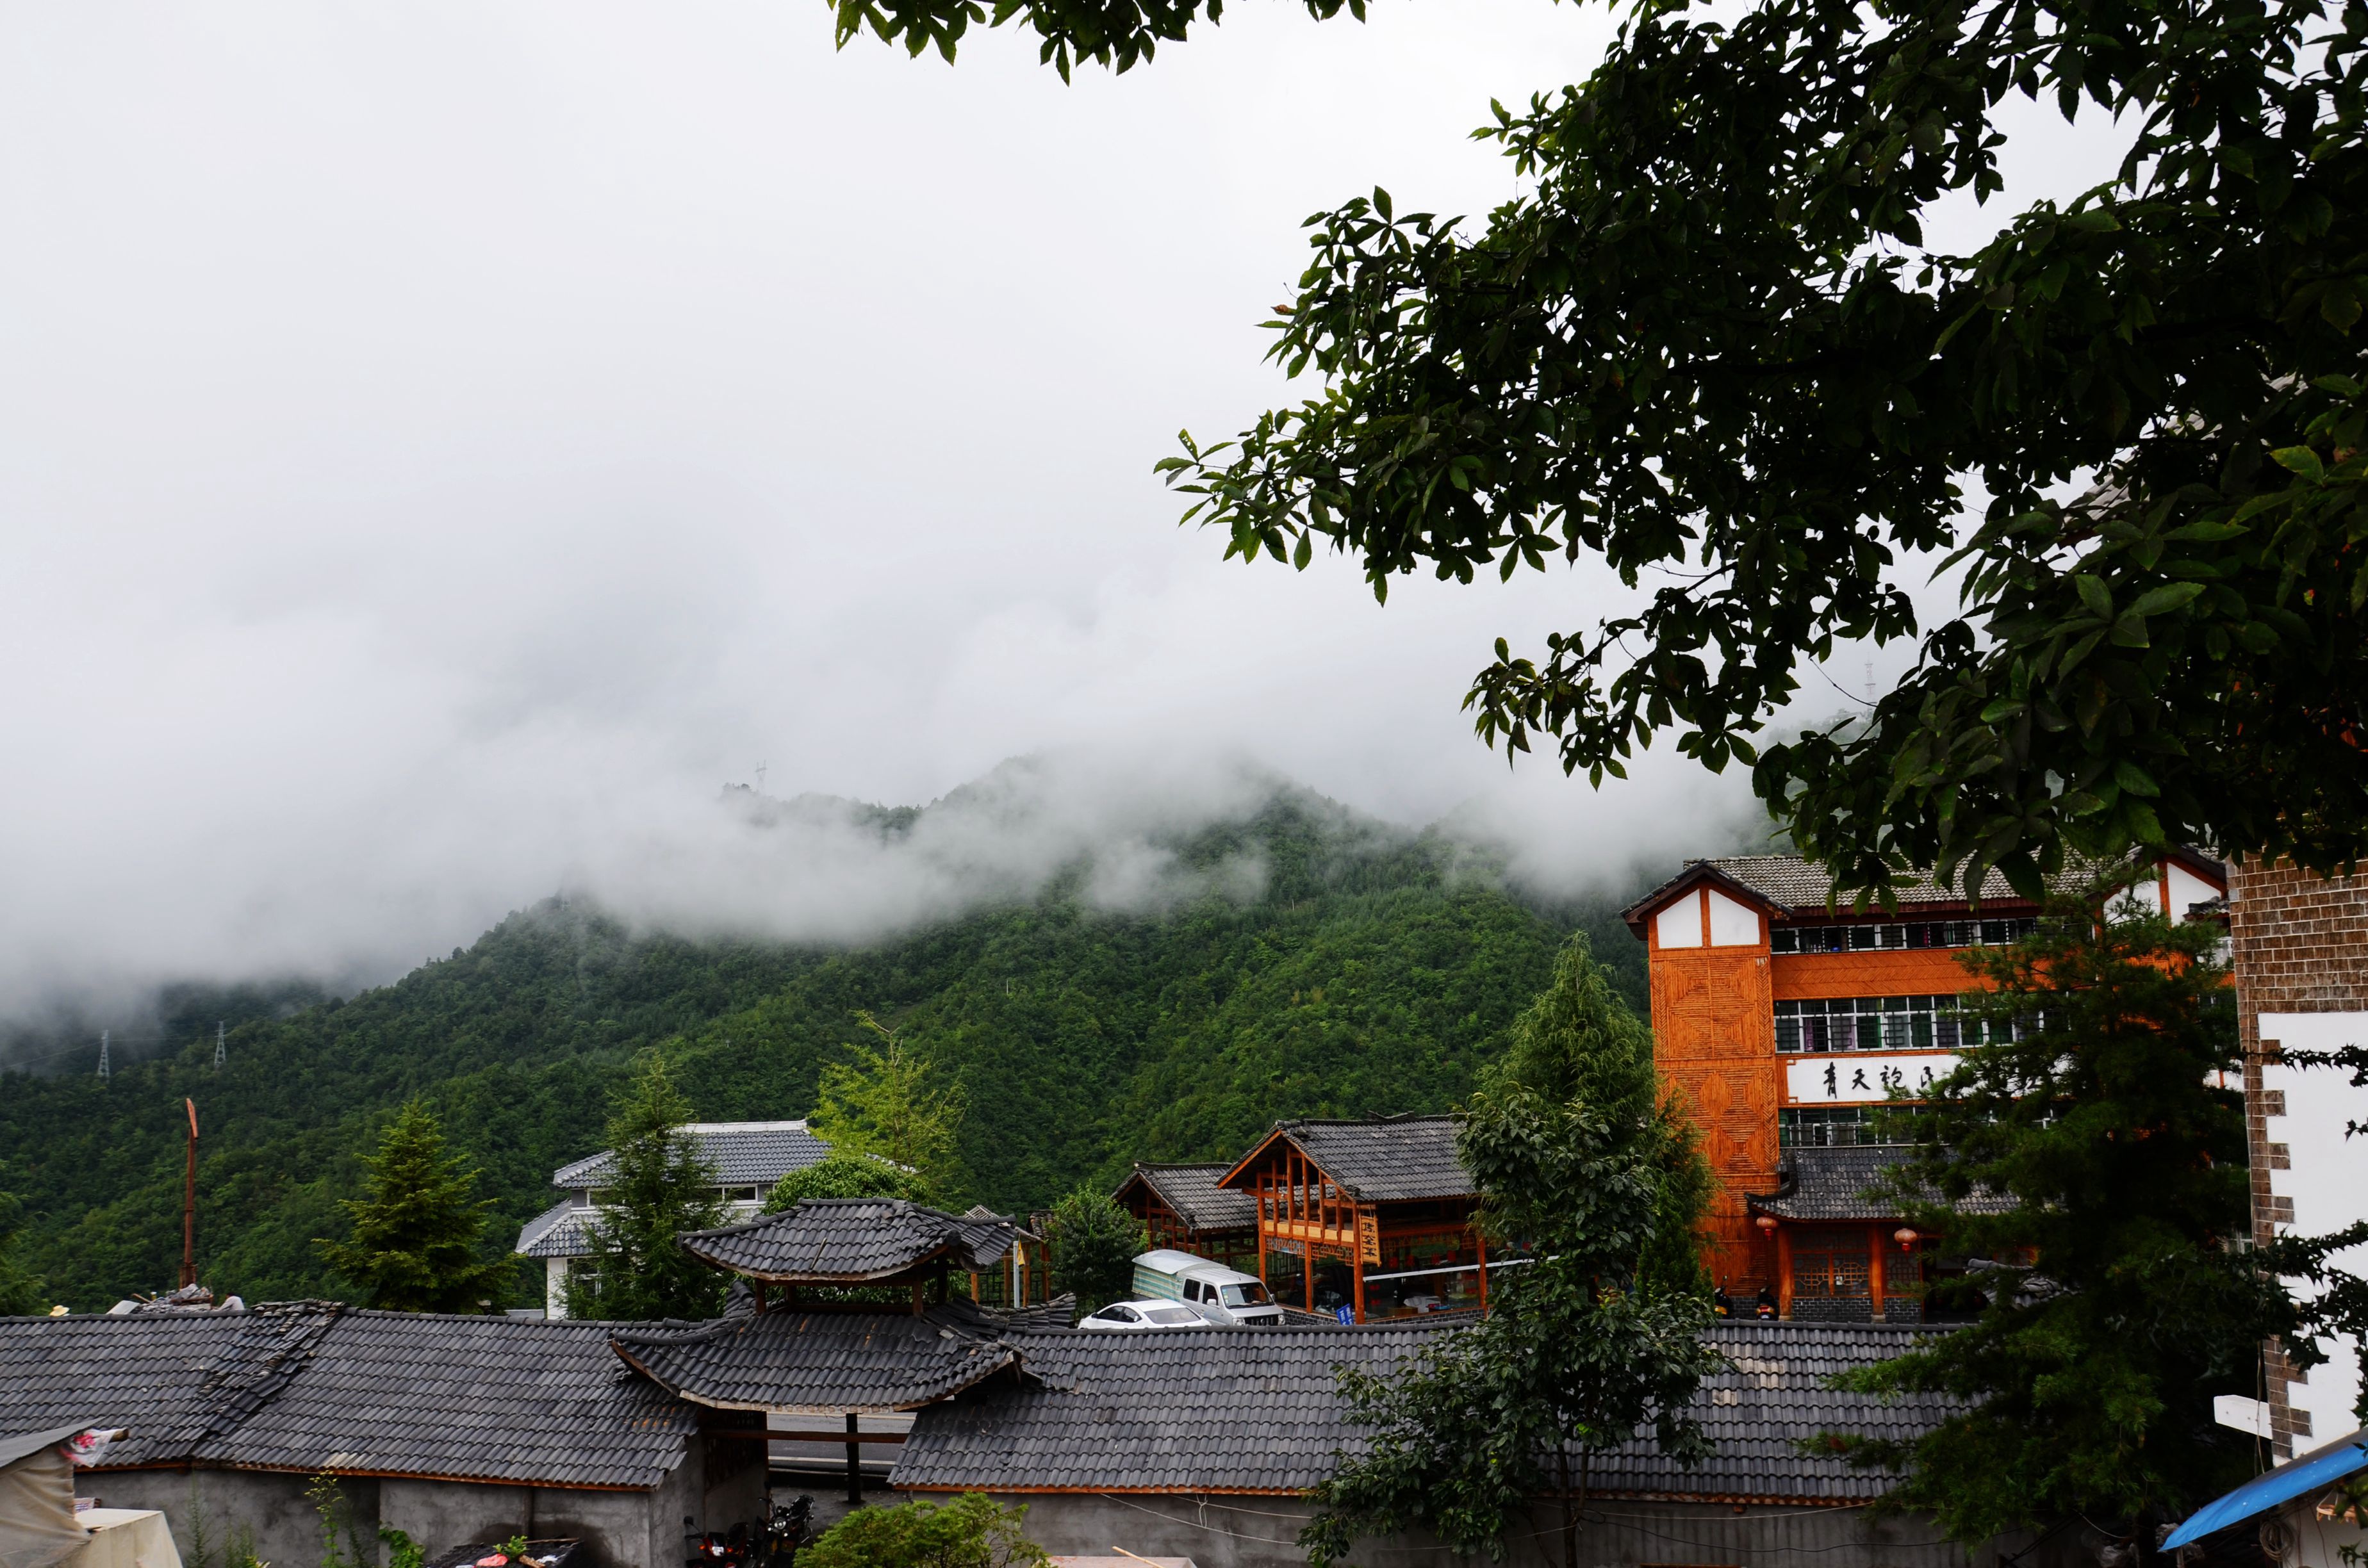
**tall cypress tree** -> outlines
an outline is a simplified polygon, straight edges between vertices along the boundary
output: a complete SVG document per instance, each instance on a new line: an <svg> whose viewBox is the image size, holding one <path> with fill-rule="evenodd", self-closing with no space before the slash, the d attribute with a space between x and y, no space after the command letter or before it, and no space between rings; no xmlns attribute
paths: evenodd
<svg viewBox="0 0 2368 1568"><path fill-rule="evenodd" d="M1893 1113L1920 1152L1895 1178L1908 1216L1985 1264L1950 1290L1976 1320L1847 1381L1868 1392L1942 1392L1968 1402L1934 1431L1908 1445L1859 1444L1861 1459L1905 1467L1894 1501L1933 1511L1952 1536L1968 1542L2077 1515L2137 1537L2252 1474L2254 1442L2214 1422L2213 1395L2252 1393L2260 1342L2291 1330L2294 1311L2283 1290L2247 1250L2248 1185L2241 1093L2228 1085L2240 1065L2232 994L2215 926L2145 917L2100 918L2103 892L2052 905L2033 937L2014 947L1969 949L1962 961L1991 988L1965 1001L1986 1037L1919 1108ZM1973 1212L1960 1206L1976 1193L2005 1200Z"/></svg>
<svg viewBox="0 0 2368 1568"><path fill-rule="evenodd" d="M370 1171L363 1198L341 1203L353 1223L350 1240L316 1239L315 1245L332 1267L358 1288L362 1305L400 1311L463 1312L476 1310L479 1301L505 1295L515 1266L509 1259L484 1257L482 1244L494 1200L473 1198L476 1172L448 1153L439 1120L423 1102L416 1099L406 1104L382 1135L376 1154L364 1157Z"/></svg>
<svg viewBox="0 0 2368 1568"><path fill-rule="evenodd" d="M606 1131L614 1158L603 1205L585 1229L592 1255L569 1280L569 1315L619 1321L710 1317L721 1309L724 1278L687 1254L675 1242L679 1233L711 1228L722 1222L724 1210L716 1190L718 1176L684 1128L691 1110L675 1086L662 1055L646 1052L617 1101Z"/></svg>

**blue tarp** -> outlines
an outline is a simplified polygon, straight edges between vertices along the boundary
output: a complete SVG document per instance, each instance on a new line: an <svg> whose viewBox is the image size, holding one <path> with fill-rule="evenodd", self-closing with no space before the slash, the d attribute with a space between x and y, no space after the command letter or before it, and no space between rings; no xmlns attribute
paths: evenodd
<svg viewBox="0 0 2368 1568"><path fill-rule="evenodd" d="M2368 1431L2359 1432L2284 1463L2199 1509L2163 1541L2161 1550L2169 1551L2334 1483L2368 1466Z"/></svg>

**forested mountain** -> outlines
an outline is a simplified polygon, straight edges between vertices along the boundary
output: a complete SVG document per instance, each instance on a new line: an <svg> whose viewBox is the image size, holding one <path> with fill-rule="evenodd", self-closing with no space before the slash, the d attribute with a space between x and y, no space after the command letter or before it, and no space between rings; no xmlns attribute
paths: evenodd
<svg viewBox="0 0 2368 1568"><path fill-rule="evenodd" d="M1109 913L1086 895L1090 867L1074 866L1032 897L852 949L688 939L632 931L596 908L556 900L510 916L474 944L381 989L232 1026L226 1068L214 1072L211 1028L177 1053L95 1075L0 1076L0 1188L22 1198L29 1218L23 1259L78 1311L172 1284L179 1253L185 1095L197 1102L201 1126L198 1253L206 1283L255 1300L341 1293L311 1243L344 1229L336 1199L353 1195L378 1128L409 1096L426 1096L480 1168L503 1233L549 1204L551 1170L599 1147L609 1096L639 1049L663 1048L701 1119L785 1118L810 1110L819 1069L855 1039L858 1008L893 1021L907 1043L966 1085L965 1197L1007 1210L1043 1205L1082 1179L1110 1180L1132 1160L1230 1156L1277 1117L1439 1110L1463 1095L1514 1017L1545 981L1564 936L1584 924L1642 1009L1642 955L1604 900L1555 909L1517 898L1469 848L1357 817L1309 793L1285 790L1237 820L1182 835L1167 846L1183 867L1262 866L1262 893L1208 893L1153 913ZM540 1301L540 1286L521 1267L518 1301Z"/></svg>

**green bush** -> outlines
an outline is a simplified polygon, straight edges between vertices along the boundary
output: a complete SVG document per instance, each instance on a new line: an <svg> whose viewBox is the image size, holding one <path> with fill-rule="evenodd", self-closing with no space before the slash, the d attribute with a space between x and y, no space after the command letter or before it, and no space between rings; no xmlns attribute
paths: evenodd
<svg viewBox="0 0 2368 1568"><path fill-rule="evenodd" d="M1058 1200L1046 1227L1054 1290L1075 1293L1081 1312L1132 1296L1133 1257L1149 1247L1147 1236L1136 1218L1099 1189L1082 1186Z"/></svg>
<svg viewBox="0 0 2368 1568"><path fill-rule="evenodd" d="M1042 1568L1050 1562L1042 1549L1021 1533L1026 1506L1003 1509L984 1494L972 1493L942 1505L925 1502L859 1509L845 1517L800 1554L801 1568Z"/></svg>

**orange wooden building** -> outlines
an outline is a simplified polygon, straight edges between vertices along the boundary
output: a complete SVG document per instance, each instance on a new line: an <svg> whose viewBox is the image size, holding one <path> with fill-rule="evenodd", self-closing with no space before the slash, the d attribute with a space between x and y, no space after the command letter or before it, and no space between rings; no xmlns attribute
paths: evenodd
<svg viewBox="0 0 2368 1568"><path fill-rule="evenodd" d="M1488 1270L1512 1261L1490 1256L1473 1220L1479 1196L1455 1151L1453 1122L1444 1116L1409 1116L1364 1121L1300 1120L1282 1122L1221 1177L1218 1186L1254 1199L1259 1276L1281 1305L1360 1322L1486 1307Z"/></svg>
<svg viewBox="0 0 2368 1568"><path fill-rule="evenodd" d="M1220 1187L1219 1182L1230 1167L1224 1164L1156 1164L1138 1162L1112 1198L1144 1223L1151 1248L1184 1251L1247 1272L1256 1269L1258 1233L1256 1204L1247 1193Z"/></svg>
<svg viewBox="0 0 2368 1568"><path fill-rule="evenodd" d="M1711 1273L1734 1296L1774 1291L1785 1314L1857 1320L1903 1310L1926 1263L1924 1238L1896 1247L1897 1221L1860 1196L1878 1156L1824 1153L1873 1146L1873 1108L1949 1072L1971 1025L1958 1018L1953 1000L1970 983L1955 956L1969 945L2016 940L2037 914L1993 873L1978 906L1928 884L1903 886L1897 913L1828 911L1832 883L1825 871L1796 857L1758 856L1700 860L1623 912L1632 930L1646 943L1656 1065L1687 1103L1719 1184L1704 1243ZM2226 896L2226 874L2217 860L2184 851L2161 859L2135 892L2175 918Z"/></svg>

